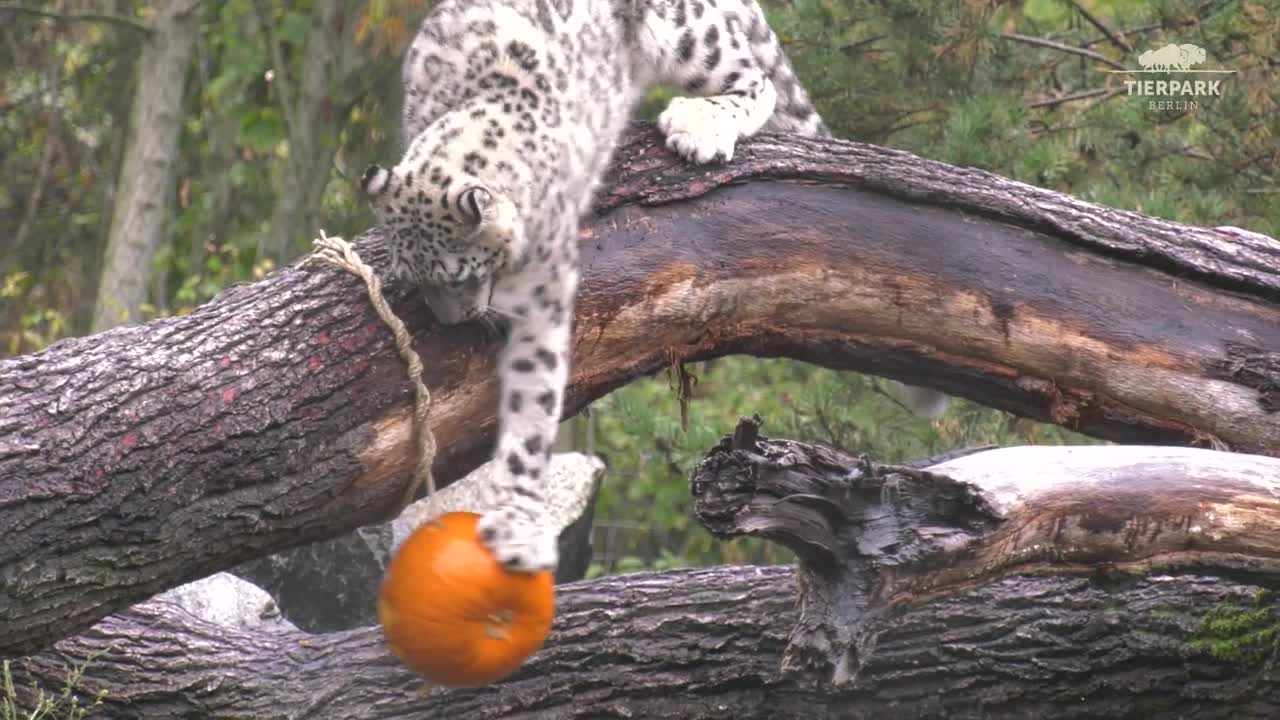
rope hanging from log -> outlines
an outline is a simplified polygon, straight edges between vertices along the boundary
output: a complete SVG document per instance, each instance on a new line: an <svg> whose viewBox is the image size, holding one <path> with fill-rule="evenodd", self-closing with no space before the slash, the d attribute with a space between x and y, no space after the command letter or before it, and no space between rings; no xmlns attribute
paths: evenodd
<svg viewBox="0 0 1280 720"><path fill-rule="evenodd" d="M314 240L315 253L304 260L301 266L306 267L322 262L336 266L360 277L365 283L370 300L376 312L393 333L396 347L406 366L408 377L414 391L414 428L417 440L418 456L413 479L400 506L404 509L415 500L420 489L425 487L427 495L433 494L436 489L432 471L437 445L428 421L432 402L431 394L422 379L423 367L420 357L412 347L412 339L404 324L390 307L382 291L381 281L372 267L361 259L351 244L341 237L328 237L322 228L321 237Z"/></svg>

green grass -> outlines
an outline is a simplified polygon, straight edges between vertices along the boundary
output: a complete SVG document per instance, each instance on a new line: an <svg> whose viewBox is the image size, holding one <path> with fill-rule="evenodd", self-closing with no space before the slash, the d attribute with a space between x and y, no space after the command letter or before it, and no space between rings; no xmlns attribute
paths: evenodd
<svg viewBox="0 0 1280 720"><path fill-rule="evenodd" d="M83 678L84 673L96 656L91 656L82 663L74 666L68 671L61 692L50 693L33 681L25 698L21 700L14 684L10 660L4 660L0 669L0 720L80 720L91 717L96 709L100 708L107 693L103 690L96 694L88 704L77 691Z"/></svg>

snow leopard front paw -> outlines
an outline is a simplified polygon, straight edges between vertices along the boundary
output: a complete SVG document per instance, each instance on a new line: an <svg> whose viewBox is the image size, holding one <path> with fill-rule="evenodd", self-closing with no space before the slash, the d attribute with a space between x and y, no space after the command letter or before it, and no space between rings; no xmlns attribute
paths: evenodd
<svg viewBox="0 0 1280 720"><path fill-rule="evenodd" d="M508 506L489 511L480 517L477 529L481 543L491 551L500 564L513 571L531 573L543 570L555 571L558 561L558 534L554 529L538 522L532 517Z"/></svg>
<svg viewBox="0 0 1280 720"><path fill-rule="evenodd" d="M666 138L666 146L689 162L706 163L718 158L727 161L732 160L736 141L739 134L738 125L729 108L722 107L712 100L707 98L674 97L658 119L659 128Z"/></svg>

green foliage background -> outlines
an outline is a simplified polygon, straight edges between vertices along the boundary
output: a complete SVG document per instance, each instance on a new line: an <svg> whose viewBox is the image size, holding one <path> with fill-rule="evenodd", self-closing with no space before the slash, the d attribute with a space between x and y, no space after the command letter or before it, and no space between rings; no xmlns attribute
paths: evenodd
<svg viewBox="0 0 1280 720"><path fill-rule="evenodd" d="M972 166L1100 203L1194 224L1233 225L1280 237L1277 52L1280 12L1275 3L1245 0L1024 0L764 0L770 18L822 114L838 136L899 148L949 163ZM751 543L716 543L692 523L685 478L703 453L745 413L765 416L767 434L820 442L892 461L975 444L1088 442L1080 436L960 402L935 423L912 418L877 391L878 380L785 361L730 358L689 367L698 377L684 429L678 400L666 376L639 381L594 404L590 418L569 423L566 442L604 455L611 469L599 509L599 572L700 563L787 560L777 549ZM0 344L0 355L31 352L87 328L128 122L140 38L114 23L53 21L33 14L0 10L0 229ZM285 180L290 147L279 84L300 77L313 0L230 0L203 4L199 38L187 91L176 181L168 198L168 240L152 267L137 269L150 279L152 316L187 312L228 285L261 277L275 266L259 249ZM399 59L429 0L365 0L359 3L358 56L362 80L354 92L333 88L337 151L318 214L329 234L355 235L372 219L353 190L364 164L396 155ZM1231 69L1223 97L1206 99L1196 109L1152 110L1144 99L1128 96L1114 67L1137 68L1138 53L1172 42L1202 45L1210 68ZM65 0L64 9L113 13L145 22L153 5L145 0ZM1131 43L1129 50L1106 38L1080 7ZM275 69L263 29L280 42L286 66ZM639 111L652 116L670 93L659 88ZM1077 48L1093 55L1030 44L1026 37Z"/></svg>

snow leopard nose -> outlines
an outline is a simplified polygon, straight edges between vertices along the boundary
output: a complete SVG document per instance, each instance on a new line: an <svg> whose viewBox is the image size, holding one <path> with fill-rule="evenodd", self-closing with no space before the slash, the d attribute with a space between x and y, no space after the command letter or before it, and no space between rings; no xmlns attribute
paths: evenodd
<svg viewBox="0 0 1280 720"><path fill-rule="evenodd" d="M468 308L454 298L443 295L433 297L428 293L426 300L428 306L439 321L445 324L456 324L464 322L474 315L474 310Z"/></svg>
<svg viewBox="0 0 1280 720"><path fill-rule="evenodd" d="M488 290L466 286L446 288L429 286L423 288L423 296L428 306L439 321L449 325L465 322L481 315L487 308Z"/></svg>

